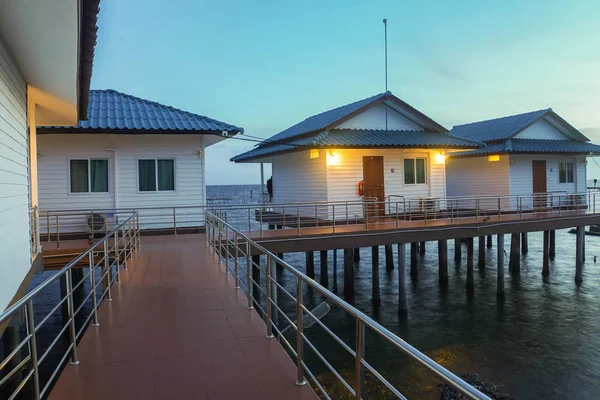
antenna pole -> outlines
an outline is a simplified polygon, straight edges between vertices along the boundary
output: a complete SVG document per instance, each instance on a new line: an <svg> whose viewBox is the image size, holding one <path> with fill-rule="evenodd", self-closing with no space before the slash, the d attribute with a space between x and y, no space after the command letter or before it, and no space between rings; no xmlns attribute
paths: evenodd
<svg viewBox="0 0 600 400"><path fill-rule="evenodd" d="M388 107L387 103L388 91L388 65L387 42L387 19L383 19L384 26L385 60L385 129L387 134L388 128Z"/></svg>

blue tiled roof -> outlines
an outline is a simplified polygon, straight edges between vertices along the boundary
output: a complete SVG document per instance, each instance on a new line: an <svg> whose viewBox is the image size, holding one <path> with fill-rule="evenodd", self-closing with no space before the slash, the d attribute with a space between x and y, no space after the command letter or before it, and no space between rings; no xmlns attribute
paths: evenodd
<svg viewBox="0 0 600 400"><path fill-rule="evenodd" d="M520 153L524 154L557 153L572 153L587 154L589 153L600 154L600 146L589 143L570 140L554 140L532 139L509 139L505 141L489 144L485 147L475 150L452 153L448 156L455 157L478 156L493 154L516 154Z"/></svg>
<svg viewBox="0 0 600 400"><path fill-rule="evenodd" d="M412 131L396 131L353 129L335 129L319 133L291 141L261 146L232 158L231 161L245 161L300 149L333 147L340 148L428 148L463 149L481 147L482 143L455 137L451 135L432 132Z"/></svg>
<svg viewBox="0 0 600 400"><path fill-rule="evenodd" d="M509 138L545 115L552 111L552 109L546 109L489 120L454 126L449 133L455 136L478 141L484 142L502 140Z"/></svg>
<svg viewBox="0 0 600 400"><path fill-rule="evenodd" d="M136 97L113 90L90 90L87 121L82 121L75 127L43 127L40 133L60 130L66 132L70 130L79 132L105 130L118 130L125 134L127 130L146 131L160 131L166 133L173 131L195 133L218 133L225 131L236 133L243 133L243 128L232 125L204 116L184 111L155 102Z"/></svg>
<svg viewBox="0 0 600 400"><path fill-rule="evenodd" d="M269 138L271 142L286 140L296 136L325 129L330 125L371 103L385 97L386 93L380 93L374 96L352 103L312 116L299 123L292 126ZM391 95L391 91L387 93Z"/></svg>

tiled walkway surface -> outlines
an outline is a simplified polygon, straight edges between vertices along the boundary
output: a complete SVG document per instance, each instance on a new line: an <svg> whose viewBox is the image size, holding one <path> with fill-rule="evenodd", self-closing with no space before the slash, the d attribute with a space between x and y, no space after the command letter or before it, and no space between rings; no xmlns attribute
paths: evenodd
<svg viewBox="0 0 600 400"><path fill-rule="evenodd" d="M89 327L78 347L80 365L66 367L50 396L51 400L86 399L170 399L241 399L245 400L264 399L317 399L310 386L299 387L295 385L295 365L276 341L265 339L265 325L255 312L247 310L243 291L233 289L233 279L224 274L205 245L203 234L143 238L141 253L127 271L122 271L122 284L113 286L113 302L102 302L99 313L100 327Z"/></svg>

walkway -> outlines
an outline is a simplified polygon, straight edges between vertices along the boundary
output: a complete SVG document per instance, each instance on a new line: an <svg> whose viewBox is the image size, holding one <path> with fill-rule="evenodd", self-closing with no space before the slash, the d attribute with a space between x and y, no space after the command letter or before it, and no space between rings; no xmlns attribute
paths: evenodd
<svg viewBox="0 0 600 400"><path fill-rule="evenodd" d="M80 366L66 366L49 398L53 400L86 399L201 399L288 400L317 398L310 386L299 387L295 385L296 375L295 365L277 341L265 339L265 325L256 312L247 310L245 296L241 290L234 290L231 278L221 272L205 244L203 235L143 237L141 254L127 271L123 271L121 284L113 286L113 302L102 302L99 312L100 327L90 326L78 346Z"/></svg>

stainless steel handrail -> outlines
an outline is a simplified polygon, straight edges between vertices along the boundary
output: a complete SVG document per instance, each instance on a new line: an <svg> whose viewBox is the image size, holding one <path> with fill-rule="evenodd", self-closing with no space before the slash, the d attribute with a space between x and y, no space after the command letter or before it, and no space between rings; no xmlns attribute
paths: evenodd
<svg viewBox="0 0 600 400"><path fill-rule="evenodd" d="M277 291L276 279L272 275L275 264L295 276L296 282L296 297L294 298L287 290L281 292L292 298L296 304L297 322L290 324L296 332L296 348L295 350L285 338L281 344L285 344L296 359L297 369L297 385L303 385L307 375L326 397L330 398L325 389L310 370L303 359L303 345L308 345L326 365L355 399L362 399L364 389L364 369L366 368L398 398L405 397L372 366L365 360L364 351L367 329L374 332L422 366L428 369L448 384L470 399L489 399L489 397L479 391L451 372L434 361L380 324L369 317L251 239L245 234L231 225L222 218L223 211L212 212L207 210L205 216L207 231L207 242L220 262L225 263L227 273L233 270L236 287L240 286L240 258L245 260L247 280L246 291L249 310L253 305L260 306L260 299L254 298L253 293L255 282L250 276L255 264L249 261L251 253L266 256L265 296L266 334L266 338L273 338L274 329L282 337L281 331L276 326L273 315L283 312L274 299L273 288ZM346 346L341 346L354 358L355 386L349 385L302 331L302 313L308 311L302 301L303 285L309 286L355 319L356 323L356 346L354 350ZM233 258L233 267L229 266L229 258ZM341 338L335 336L335 340L343 342ZM232 254L229 249L236 245ZM242 254L243 258L234 256ZM330 335L334 333L328 329Z"/></svg>
<svg viewBox="0 0 600 400"><path fill-rule="evenodd" d="M25 360L30 360L30 366L9 398L15 398L30 379L32 381L32 397L37 400L46 395L63 364L68 358L73 366L79 363L77 352L77 339L82 335L91 320L94 326L98 325L97 311L98 307L98 296L95 272L97 268L101 268L100 281L106 283L106 289L100 291L100 301L104 298L111 301L110 288L114 282L119 283L121 270L127 268L127 263L140 248L140 234L137 213L132 213L101 239L92 245L84 252L75 258L0 314L0 325L22 314L27 334L25 340L28 346L20 345L19 349L29 349ZM66 295L60 298L58 304L36 324L34 317L34 299L59 279L65 280ZM41 356L38 353L36 334L52 313L66 305L67 321ZM65 332L68 332L69 344L59 363L42 386L39 374L39 368ZM81 305L75 308L73 295L75 290L82 290L83 284L89 277L90 283L90 292L84 298ZM76 317L90 297L92 297L92 309L77 332L75 323ZM89 272L77 282L73 282L73 269L82 261L89 262ZM0 371L19 355L19 351L13 351L0 362ZM21 362L5 376L12 376L28 364ZM97 253L103 253L103 257L96 263L93 259ZM10 380L4 378L0 383L0 388ZM112 245L109 249L109 240L112 240ZM103 250L98 249L102 244ZM109 260L112 254L113 260Z"/></svg>

